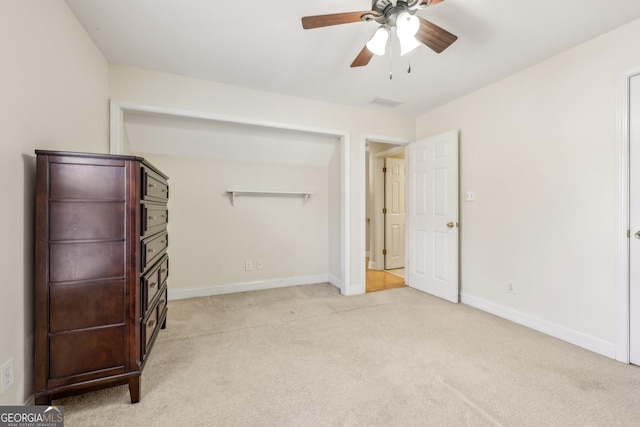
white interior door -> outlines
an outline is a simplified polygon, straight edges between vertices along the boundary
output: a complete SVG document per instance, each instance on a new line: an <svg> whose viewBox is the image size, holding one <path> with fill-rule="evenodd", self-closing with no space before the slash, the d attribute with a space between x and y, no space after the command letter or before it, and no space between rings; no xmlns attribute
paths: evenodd
<svg viewBox="0 0 640 427"><path fill-rule="evenodd" d="M385 158L385 165L386 169L385 178L385 247L386 251L385 260L385 269L392 269L403 268L405 264L405 159Z"/></svg>
<svg viewBox="0 0 640 427"><path fill-rule="evenodd" d="M629 151L629 223L631 237L629 243L629 289L630 313L629 359L632 364L640 365L640 74L630 79L629 130L630 130Z"/></svg>
<svg viewBox="0 0 640 427"><path fill-rule="evenodd" d="M409 286L455 303L459 302L458 255L459 241L458 218L458 131L452 131L426 139L417 141L408 145L406 154L407 168L407 225L408 255L406 267L406 282Z"/></svg>

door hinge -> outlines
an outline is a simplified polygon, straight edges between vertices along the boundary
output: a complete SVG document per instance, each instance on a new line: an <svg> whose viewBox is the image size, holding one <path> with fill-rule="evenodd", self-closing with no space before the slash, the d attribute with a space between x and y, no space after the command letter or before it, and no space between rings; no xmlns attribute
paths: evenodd
<svg viewBox="0 0 640 427"><path fill-rule="evenodd" d="M383 249L382 252L383 255L386 255L387 254L387 250L385 249Z"/></svg>
<svg viewBox="0 0 640 427"><path fill-rule="evenodd" d="M387 213L387 209L385 208L383 208L382 213L385 214Z"/></svg>
<svg viewBox="0 0 640 427"><path fill-rule="evenodd" d="M385 173L387 172L387 168L385 167L383 167L382 172Z"/></svg>

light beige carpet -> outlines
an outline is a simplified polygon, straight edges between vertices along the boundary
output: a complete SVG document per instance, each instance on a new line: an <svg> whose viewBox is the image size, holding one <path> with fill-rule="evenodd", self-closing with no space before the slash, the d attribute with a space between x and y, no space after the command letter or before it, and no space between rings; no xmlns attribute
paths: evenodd
<svg viewBox="0 0 640 427"><path fill-rule="evenodd" d="M56 401L65 407L66 426L472 426L640 426L640 367L625 365L458 303L454 305L407 287L347 298L331 285L323 284L169 302L169 326L161 333L142 377L142 401L132 406L126 385Z"/></svg>

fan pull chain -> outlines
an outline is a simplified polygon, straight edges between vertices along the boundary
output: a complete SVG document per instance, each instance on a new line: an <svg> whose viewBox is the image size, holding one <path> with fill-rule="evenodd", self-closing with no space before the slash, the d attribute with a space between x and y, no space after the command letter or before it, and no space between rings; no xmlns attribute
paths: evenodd
<svg viewBox="0 0 640 427"><path fill-rule="evenodd" d="M393 60L392 61L393 55L393 45L391 42L389 45L389 79L392 80L393 78L392 72L392 68Z"/></svg>

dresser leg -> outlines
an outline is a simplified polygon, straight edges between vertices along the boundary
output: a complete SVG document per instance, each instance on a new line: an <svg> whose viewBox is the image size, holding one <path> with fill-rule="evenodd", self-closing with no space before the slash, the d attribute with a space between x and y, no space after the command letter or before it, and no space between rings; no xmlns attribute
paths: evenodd
<svg viewBox="0 0 640 427"><path fill-rule="evenodd" d="M35 398L35 405L51 406L51 400L49 396L41 396Z"/></svg>
<svg viewBox="0 0 640 427"><path fill-rule="evenodd" d="M167 318L165 316L165 318L162 324L161 329L166 329Z"/></svg>
<svg viewBox="0 0 640 427"><path fill-rule="evenodd" d="M141 389L140 376L132 377L129 381L129 388L132 405L133 403L137 403L140 401Z"/></svg>

